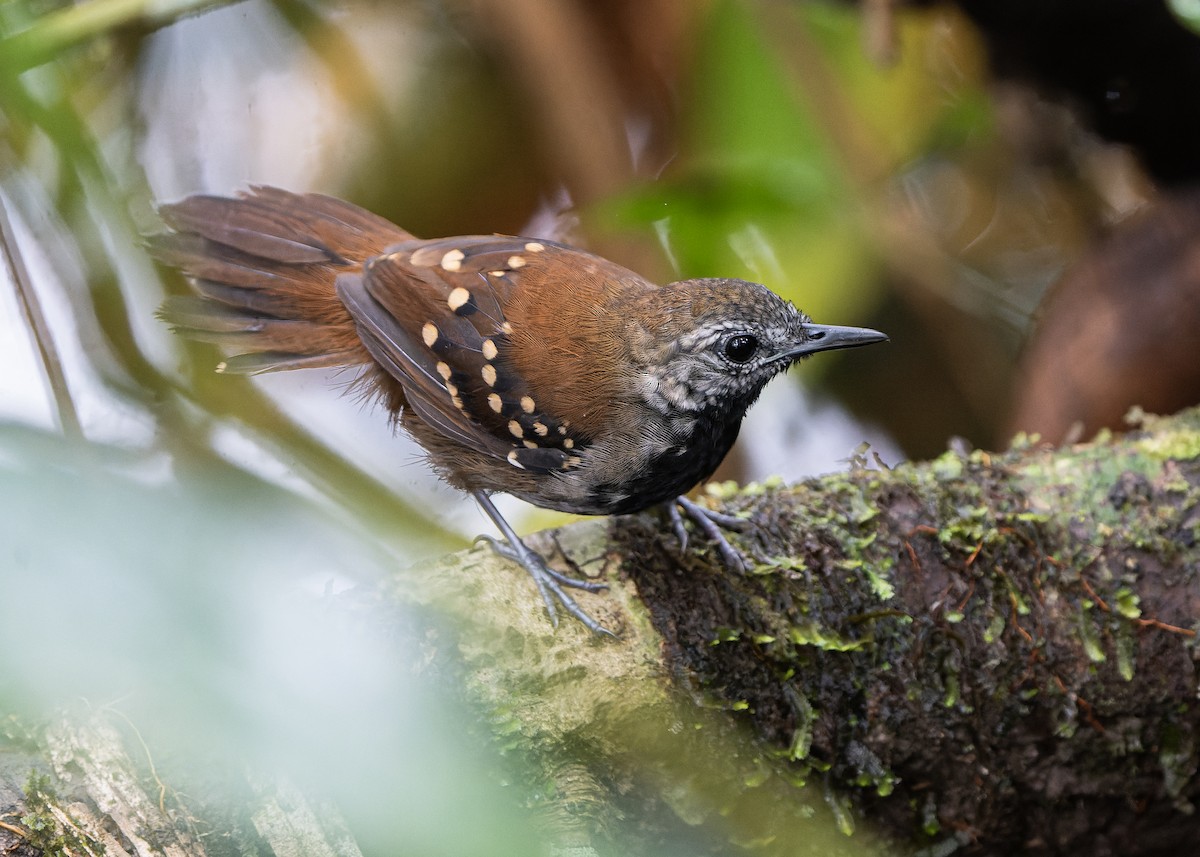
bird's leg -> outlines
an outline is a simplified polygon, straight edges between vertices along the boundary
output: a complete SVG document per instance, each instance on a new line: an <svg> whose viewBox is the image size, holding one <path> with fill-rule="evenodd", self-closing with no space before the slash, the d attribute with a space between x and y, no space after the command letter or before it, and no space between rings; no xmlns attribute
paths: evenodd
<svg viewBox="0 0 1200 857"><path fill-rule="evenodd" d="M479 536L476 541L486 541L497 554L521 565L531 576L543 600L553 626L557 628L558 616L556 603L594 633L616 637L616 635L601 625L581 608L574 599L563 590L563 586L572 587L591 592L607 589L607 584L597 581L578 580L551 569L542 557L526 545L519 537L484 492L474 491L473 495L483 510L503 534L505 543L486 535Z"/></svg>
<svg viewBox="0 0 1200 857"><path fill-rule="evenodd" d="M709 540L715 543L726 567L738 573L746 573L747 565L743 556L728 540L722 530L744 531L750 523L744 519L714 511L699 505L682 495L666 504L667 512L673 529L684 550L687 545L687 536L680 510L698 526Z"/></svg>

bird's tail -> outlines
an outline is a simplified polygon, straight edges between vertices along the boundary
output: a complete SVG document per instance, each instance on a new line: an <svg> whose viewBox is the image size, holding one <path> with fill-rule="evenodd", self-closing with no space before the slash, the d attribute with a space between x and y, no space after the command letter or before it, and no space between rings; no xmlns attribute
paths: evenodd
<svg viewBox="0 0 1200 857"><path fill-rule="evenodd" d="M261 185L235 198L197 195L159 209L164 220L173 231L149 238L150 250L161 260L191 277L197 297L170 297L158 314L178 332L190 338L220 343L235 354L218 367L218 371L247 374L295 368L354 365L370 362L370 357L356 333L354 321L338 297L334 284L337 276L358 274L366 260L381 253L389 246L413 237L388 221L348 203L318 194L296 194Z"/></svg>

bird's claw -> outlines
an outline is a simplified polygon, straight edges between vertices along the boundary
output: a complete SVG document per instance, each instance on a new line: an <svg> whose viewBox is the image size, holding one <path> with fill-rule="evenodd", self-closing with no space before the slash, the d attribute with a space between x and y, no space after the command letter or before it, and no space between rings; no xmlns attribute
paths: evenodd
<svg viewBox="0 0 1200 857"><path fill-rule="evenodd" d="M689 543L689 536L681 514L679 510L679 504L673 500L665 503L665 508L668 519L674 534L680 545L680 551L686 551Z"/></svg>
<svg viewBox="0 0 1200 857"><path fill-rule="evenodd" d="M597 592L609 588L605 582L579 580L560 573L553 569L535 552L518 540L518 547L488 535L476 536L475 543L486 542L496 554L522 566L532 578L541 596L552 625L558 627L558 606L578 620L593 633L616 638L616 634L604 627L581 608L575 600L564 590L564 586L591 592Z"/></svg>
<svg viewBox="0 0 1200 857"><path fill-rule="evenodd" d="M748 569L745 558L729 541L721 529L743 531L748 528L749 522L744 519L711 510L697 504L684 496L680 496L668 504L668 514L673 529L684 550L688 540L680 510L698 526L707 538L715 544L725 566L731 571L744 574Z"/></svg>

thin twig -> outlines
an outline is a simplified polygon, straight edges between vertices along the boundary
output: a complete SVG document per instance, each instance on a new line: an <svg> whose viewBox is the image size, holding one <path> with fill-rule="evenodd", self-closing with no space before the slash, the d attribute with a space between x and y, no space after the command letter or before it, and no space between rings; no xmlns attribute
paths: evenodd
<svg viewBox="0 0 1200 857"><path fill-rule="evenodd" d="M18 299L41 358L41 363L54 398L61 430L66 437L73 440L81 440L84 436L76 408L71 396L57 348L27 267L21 254L3 196L0 196L0 252L13 282Z"/></svg>

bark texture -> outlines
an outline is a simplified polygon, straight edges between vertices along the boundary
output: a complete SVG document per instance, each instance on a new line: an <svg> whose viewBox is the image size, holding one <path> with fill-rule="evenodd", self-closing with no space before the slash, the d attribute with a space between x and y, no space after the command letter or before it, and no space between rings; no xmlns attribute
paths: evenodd
<svg viewBox="0 0 1200 857"><path fill-rule="evenodd" d="M201 805L196 795L178 795L174 785L161 780L146 755L149 751L127 721L109 711L80 708L62 714L32 734L4 734L0 748L0 855L6 857L223 857L227 855L254 855L258 857L363 857L339 812L329 805L317 806L286 779L267 780L251 777L226 790L221 803Z"/></svg>
<svg viewBox="0 0 1200 857"><path fill-rule="evenodd" d="M676 669L728 702L742 701L743 716L760 736L789 754L799 770L828 770L838 787L854 793L866 816L901 838L934 843L952 835L970 853L1174 854L1192 848L1200 835L1198 818L1196 630L1200 628L1198 423L1195 413L1173 421L1152 421L1142 432L1058 451L1026 444L1005 455L948 453L934 462L886 471L861 469L791 488L743 491L727 505L755 522L744 546L761 560L753 574L737 578L674 556L649 526L613 529L626 555L644 558L629 568Z"/></svg>

